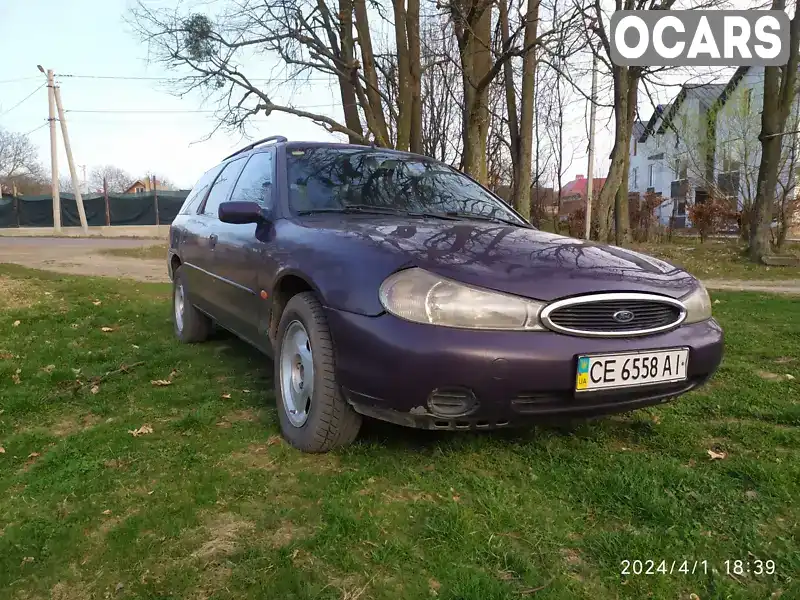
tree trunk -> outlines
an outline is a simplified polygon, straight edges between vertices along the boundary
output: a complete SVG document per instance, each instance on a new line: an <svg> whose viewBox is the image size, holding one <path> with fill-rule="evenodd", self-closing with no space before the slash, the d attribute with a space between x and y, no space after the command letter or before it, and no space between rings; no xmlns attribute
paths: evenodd
<svg viewBox="0 0 800 600"><path fill-rule="evenodd" d="M411 152L422 153L422 112L421 89L421 54L420 31L420 0L408 0L407 17L406 25L408 41L409 75L409 85L411 89L411 109L409 138Z"/></svg>
<svg viewBox="0 0 800 600"><path fill-rule="evenodd" d="M409 84L410 74L408 40L406 30L406 21L405 0L393 0L395 37L396 41L398 71L398 95L397 99L398 109L396 146L398 150L408 151L410 143L412 100L411 93L411 88Z"/></svg>
<svg viewBox="0 0 800 600"><path fill-rule="evenodd" d="M388 128L385 119L378 84L378 80L371 40L371 36L365 0L353 0L356 29L358 33L358 43L361 49L362 67L366 84L366 90L359 92L361 85L356 88L359 93L359 98L369 130L373 133L376 145L387 147L392 146L388 132Z"/></svg>
<svg viewBox="0 0 800 600"><path fill-rule="evenodd" d="M459 5L461 24L456 23L456 32L459 39L459 47L462 63L462 81L464 89L464 110L462 130L463 143L462 166L463 170L481 183L487 183L486 145L489 125L488 86L478 87L478 83L487 75L491 67L490 39L491 35L491 2L486 0L467 0ZM469 15L469 20L465 23L461 15Z"/></svg>
<svg viewBox="0 0 800 600"><path fill-rule="evenodd" d="M528 0L524 39L524 47L527 51L523 58L520 122L520 133L519 137L520 149L518 180L516 186L516 196L514 204L518 212L525 218L530 221L531 211L530 195L531 189L531 172L534 110L533 109L536 60L536 53L533 46L537 36L539 0Z"/></svg>
<svg viewBox="0 0 800 600"><path fill-rule="evenodd" d="M520 151L519 128L513 68L512 61L506 61L503 66L504 82L504 88L506 100L510 141L510 150L513 172L510 199L513 206L518 207L517 192L519 180ZM499 12L501 39L502 48L507 48L509 44L510 32L508 17L508 7L507 0L499 0Z"/></svg>
<svg viewBox="0 0 800 600"><path fill-rule="evenodd" d="M629 151L629 139L626 139L627 102L628 98L627 87L627 68L614 66L613 70L615 107L614 111L615 123L615 140L611 155L611 162L605 183L599 195L597 205L598 229L598 238L600 242L606 242L610 240L611 226L610 217L613 204L623 179L625 164L625 157Z"/></svg>
<svg viewBox="0 0 800 600"><path fill-rule="evenodd" d="M787 65L780 67L765 67L764 80L764 95L760 138L762 149L750 233L749 258L755 262L763 262L763 258L770 253L771 229L773 210L781 161L782 136L796 94L795 85L800 54L800 9L796 0L790 28L789 56ZM772 10L785 10L785 0L773 0Z"/></svg>
<svg viewBox="0 0 800 600"><path fill-rule="evenodd" d="M339 0L340 29L339 33L340 41L340 58L347 71L351 73L354 66L354 61L353 14L353 0ZM340 74L338 79L346 127L362 136L363 134L358 107L355 87L350 78ZM349 135L350 143L356 144L362 141L353 135Z"/></svg>
<svg viewBox="0 0 800 600"><path fill-rule="evenodd" d="M627 108L624 126L626 143L623 158L622 177L620 185L615 198L615 244L620 245L631 242L628 199L630 160L630 142L638 99L638 77L634 69L626 68L627 84Z"/></svg>

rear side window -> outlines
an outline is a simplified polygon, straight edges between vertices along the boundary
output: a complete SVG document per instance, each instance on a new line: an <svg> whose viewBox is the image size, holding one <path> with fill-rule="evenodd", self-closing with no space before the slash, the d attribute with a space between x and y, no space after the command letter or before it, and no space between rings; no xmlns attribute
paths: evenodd
<svg viewBox="0 0 800 600"><path fill-rule="evenodd" d="M221 169L221 165L218 165L204 174L198 181L192 189L178 213L184 215L196 213L198 207L204 198L214 179Z"/></svg>
<svg viewBox="0 0 800 600"><path fill-rule="evenodd" d="M252 156L242 171L235 188L231 200L255 202L268 209L273 206L272 184L273 180L273 162L271 152L260 152Z"/></svg>
<svg viewBox="0 0 800 600"><path fill-rule="evenodd" d="M219 205L226 201L244 163L244 159L241 158L230 162L225 165L221 173L214 183L209 194L203 209L203 214L215 217L217 217Z"/></svg>

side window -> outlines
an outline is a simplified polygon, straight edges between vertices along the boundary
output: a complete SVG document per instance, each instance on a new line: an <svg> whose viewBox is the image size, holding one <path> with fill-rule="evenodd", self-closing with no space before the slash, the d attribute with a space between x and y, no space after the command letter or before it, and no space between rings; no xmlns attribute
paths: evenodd
<svg viewBox="0 0 800 600"><path fill-rule="evenodd" d="M273 204L272 192L273 172L273 161L271 152L260 152L252 156L242 171L233 193L231 200L255 202L266 208L271 208Z"/></svg>
<svg viewBox="0 0 800 600"><path fill-rule="evenodd" d="M202 201L220 169L219 165L204 174L198 181L192 189L179 212L183 215L195 213L199 205Z"/></svg>
<svg viewBox="0 0 800 600"><path fill-rule="evenodd" d="M223 169L221 173L214 183L208 196L202 214L217 217L219 205L227 199L232 188L244 163L244 159L238 159L227 164Z"/></svg>

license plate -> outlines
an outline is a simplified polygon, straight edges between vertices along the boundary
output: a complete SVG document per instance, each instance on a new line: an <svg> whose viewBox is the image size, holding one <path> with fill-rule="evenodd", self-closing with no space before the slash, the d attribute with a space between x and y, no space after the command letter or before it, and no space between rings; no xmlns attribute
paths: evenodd
<svg viewBox="0 0 800 600"><path fill-rule="evenodd" d="M578 363L575 389L579 392L606 389L623 388L686 380L689 351L687 347L663 350L626 353L583 355L578 357Z"/></svg>

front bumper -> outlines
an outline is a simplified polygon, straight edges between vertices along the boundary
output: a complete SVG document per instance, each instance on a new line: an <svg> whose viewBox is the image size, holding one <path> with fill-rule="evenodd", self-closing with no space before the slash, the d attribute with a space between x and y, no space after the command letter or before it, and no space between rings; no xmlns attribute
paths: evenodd
<svg viewBox="0 0 800 600"><path fill-rule="evenodd" d="M670 332L639 338L615 339L582 338L549 332L508 332L465 330L412 323L387 314L370 317L327 308L327 317L336 347L337 377L349 402L362 414L408 426L435 429L485 429L536 422L587 417L626 411L667 401L700 385L712 375L720 363L723 352L723 332L715 320L683 326ZM654 385L622 390L574 393L577 355L661 349L673 347L689 347L688 381ZM442 405L431 398L435 389L448 394L464 391L471 395L468 408L459 414L441 410Z"/></svg>

